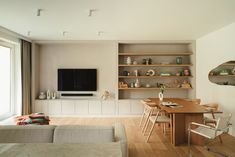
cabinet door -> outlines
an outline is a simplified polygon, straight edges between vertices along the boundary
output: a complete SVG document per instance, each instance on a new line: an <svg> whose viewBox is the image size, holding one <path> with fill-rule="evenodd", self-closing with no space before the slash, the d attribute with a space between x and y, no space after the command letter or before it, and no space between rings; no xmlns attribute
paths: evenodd
<svg viewBox="0 0 235 157"><path fill-rule="evenodd" d="M118 111L119 115L124 115L131 114L131 111L130 100L119 100L118 103Z"/></svg>
<svg viewBox="0 0 235 157"><path fill-rule="evenodd" d="M34 112L41 112L45 114L46 116L48 113L48 101L46 100L35 100L34 108Z"/></svg>
<svg viewBox="0 0 235 157"><path fill-rule="evenodd" d="M89 112L90 116L92 114L101 114L101 101L97 100L90 100L89 103Z"/></svg>
<svg viewBox="0 0 235 157"><path fill-rule="evenodd" d="M61 102L62 110L62 114L69 115L71 115L75 113L75 102L71 100L64 100L62 101Z"/></svg>
<svg viewBox="0 0 235 157"><path fill-rule="evenodd" d="M143 104L139 101L141 100L131 100L131 114L136 114L141 115L143 112Z"/></svg>
<svg viewBox="0 0 235 157"><path fill-rule="evenodd" d="M106 101L102 101L102 114L113 115L115 114L115 110L116 104L115 106L115 101L108 100Z"/></svg>
<svg viewBox="0 0 235 157"><path fill-rule="evenodd" d="M61 101L59 100L50 100L48 101L49 111L49 115L60 115L61 113Z"/></svg>
<svg viewBox="0 0 235 157"><path fill-rule="evenodd" d="M75 113L81 115L87 115L88 113L88 107L89 109L88 104L88 100L76 100L75 103Z"/></svg>

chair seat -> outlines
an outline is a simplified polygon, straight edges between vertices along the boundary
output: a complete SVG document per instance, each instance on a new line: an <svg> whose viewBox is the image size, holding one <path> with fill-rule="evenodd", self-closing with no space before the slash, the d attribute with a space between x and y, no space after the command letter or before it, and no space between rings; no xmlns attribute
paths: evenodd
<svg viewBox="0 0 235 157"><path fill-rule="evenodd" d="M160 115L159 117L158 115L156 122L154 123L170 123L170 118L164 115ZM150 121L154 122L156 118L156 116L150 116L149 120L150 118Z"/></svg>
<svg viewBox="0 0 235 157"><path fill-rule="evenodd" d="M213 139L217 136L223 133L222 131L217 131L217 133L215 136L215 130L199 126L199 127L196 128L191 130L191 132L195 133L210 139Z"/></svg>

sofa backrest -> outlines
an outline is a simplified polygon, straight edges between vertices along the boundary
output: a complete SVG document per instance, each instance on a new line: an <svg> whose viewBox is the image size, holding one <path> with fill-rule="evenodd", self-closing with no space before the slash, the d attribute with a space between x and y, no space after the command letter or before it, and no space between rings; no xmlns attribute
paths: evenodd
<svg viewBox="0 0 235 157"><path fill-rule="evenodd" d="M0 126L0 143L52 143L53 141L53 137L55 126L51 125L44 125L26 126L28 125L23 126L7 125L3 125L5 126Z"/></svg>
<svg viewBox="0 0 235 157"><path fill-rule="evenodd" d="M97 126L91 125L93 126L85 125L61 125L63 126L58 126L55 128L54 135L54 143L99 143L114 142L114 127L112 126Z"/></svg>

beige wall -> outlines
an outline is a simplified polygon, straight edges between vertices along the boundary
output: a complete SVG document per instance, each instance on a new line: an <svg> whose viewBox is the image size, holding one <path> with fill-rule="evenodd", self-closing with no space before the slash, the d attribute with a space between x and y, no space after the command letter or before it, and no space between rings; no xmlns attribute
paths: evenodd
<svg viewBox="0 0 235 157"><path fill-rule="evenodd" d="M206 103L213 102L219 103L222 110L226 113L233 113L232 123L233 121L233 135L235 135L235 86L223 86L214 84L209 81L208 76L209 71L223 63L231 60L235 60L235 43L234 45L235 37L235 23L232 24L217 31L209 34L201 38L196 41L196 47L197 51L196 58L197 59L196 64L197 71L196 75L197 75L196 79L197 89L196 91L197 97L202 99L202 103Z"/></svg>
<svg viewBox="0 0 235 157"><path fill-rule="evenodd" d="M96 68L98 73L97 92L94 92L95 95L99 97L104 90L108 90L115 94L115 87L117 86L117 82L116 78L117 76L116 71L117 61L116 63L117 53L117 44L114 42L102 42L98 43L94 43L66 44L42 44L40 47L40 82L40 91L46 91L47 89L52 90L57 90L57 68Z"/></svg>

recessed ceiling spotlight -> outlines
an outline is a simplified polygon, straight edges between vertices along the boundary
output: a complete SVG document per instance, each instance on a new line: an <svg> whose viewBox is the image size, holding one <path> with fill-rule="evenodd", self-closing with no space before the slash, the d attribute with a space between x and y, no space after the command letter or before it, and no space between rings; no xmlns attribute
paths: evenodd
<svg viewBox="0 0 235 157"><path fill-rule="evenodd" d="M92 13L98 10L96 9L89 9L88 12L88 16L90 17L94 14Z"/></svg>
<svg viewBox="0 0 235 157"><path fill-rule="evenodd" d="M63 31L62 34L64 36L65 36L69 33L67 31Z"/></svg>
<svg viewBox="0 0 235 157"><path fill-rule="evenodd" d="M105 33L102 31L98 31L97 35L98 33L98 36L100 36Z"/></svg>
<svg viewBox="0 0 235 157"><path fill-rule="evenodd" d="M37 16L41 16L42 9L37 9Z"/></svg>
<svg viewBox="0 0 235 157"><path fill-rule="evenodd" d="M30 36L31 35L31 31L28 31L27 34L27 36Z"/></svg>

